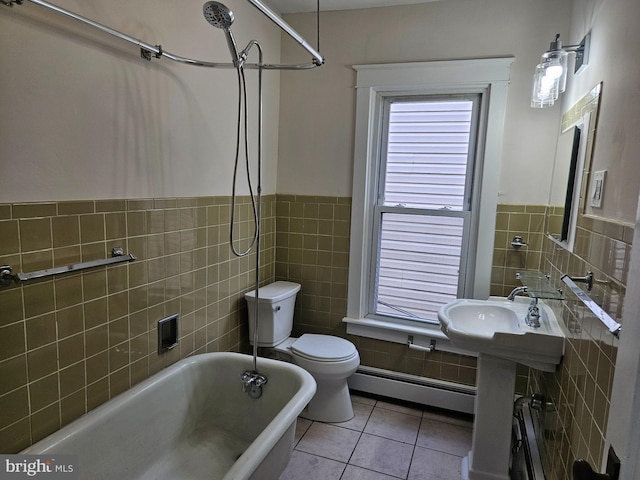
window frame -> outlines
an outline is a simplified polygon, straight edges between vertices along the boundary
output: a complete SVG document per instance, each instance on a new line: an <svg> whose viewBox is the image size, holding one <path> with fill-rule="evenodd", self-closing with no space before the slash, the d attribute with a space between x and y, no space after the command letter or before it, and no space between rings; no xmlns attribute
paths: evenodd
<svg viewBox="0 0 640 480"><path fill-rule="evenodd" d="M373 208L377 194L379 169L377 162L383 147L383 110L386 97L413 95L430 95L481 94L485 119L480 122L476 155L481 156L482 173L475 176L479 194L477 240L474 253L487 251L487 255L477 255L469 273L471 274L469 298L487 298L489 294L497 199L499 170L502 154L503 136L510 66L514 58L501 58L353 66L357 73L356 113L349 277L346 324L348 333L402 342L406 341L405 333L421 334L428 331L441 338L438 326L390 317L390 320L367 318L369 311L369 285L370 261L372 252ZM402 332L399 340L391 331Z"/></svg>

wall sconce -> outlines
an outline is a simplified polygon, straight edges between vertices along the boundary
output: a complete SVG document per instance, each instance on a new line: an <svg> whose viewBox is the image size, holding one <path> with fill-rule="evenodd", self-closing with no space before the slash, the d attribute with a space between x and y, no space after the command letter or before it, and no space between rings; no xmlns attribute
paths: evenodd
<svg viewBox="0 0 640 480"><path fill-rule="evenodd" d="M531 107L536 108L540 108L551 107L559 97L559 94L564 92L566 88L567 76L567 62L569 53L576 53L574 69L574 73L577 74L585 68L588 63L590 40L590 34L586 35L580 44L576 45L563 46L560 40L560 34L556 34L555 41L551 42L549 50L542 54L541 61L536 67L534 75L531 102Z"/></svg>

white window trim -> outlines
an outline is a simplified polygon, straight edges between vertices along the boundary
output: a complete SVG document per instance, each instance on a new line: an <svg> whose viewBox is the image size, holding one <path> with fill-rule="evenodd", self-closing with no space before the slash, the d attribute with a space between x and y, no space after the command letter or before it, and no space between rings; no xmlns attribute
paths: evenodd
<svg viewBox="0 0 640 480"><path fill-rule="evenodd" d="M371 198L376 192L376 159L379 155L382 101L384 96L403 93L455 93L481 91L488 97L485 143L479 142L478 148L484 155L479 211L479 224L477 250L481 252L493 252L499 175L503 145L503 136L510 68L514 57L500 58L369 65L357 65L353 67L357 72L357 93L350 249L349 279L346 323L348 333L398 342L398 332L404 340L413 327L405 325L396 325L392 322L375 322L365 318L368 312L367 298L369 261L371 252L368 234L372 231ZM473 297L485 299L489 297L492 255L477 255L473 285ZM431 329L433 338L443 339L443 335L436 326L420 325L414 333L421 336Z"/></svg>

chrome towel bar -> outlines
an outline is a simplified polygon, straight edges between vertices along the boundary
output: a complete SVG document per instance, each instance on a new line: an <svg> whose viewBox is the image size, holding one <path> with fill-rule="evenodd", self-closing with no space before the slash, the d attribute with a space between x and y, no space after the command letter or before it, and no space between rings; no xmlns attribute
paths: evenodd
<svg viewBox="0 0 640 480"><path fill-rule="evenodd" d="M28 273L22 273L13 274L12 267L8 265L0 266L0 286L9 286L12 281L18 284L31 280L39 279L60 274L75 272L102 266L107 266L120 263L133 261L137 258L132 254L124 254L122 248L116 247L112 249L112 257L107 259L101 259L84 262L61 267L46 269Z"/></svg>
<svg viewBox="0 0 640 480"><path fill-rule="evenodd" d="M618 323L593 300L579 287L575 284L574 280L581 281L586 281L582 279L573 279L568 275L563 275L561 279L569 288L606 327L615 337L620 338L621 324Z"/></svg>

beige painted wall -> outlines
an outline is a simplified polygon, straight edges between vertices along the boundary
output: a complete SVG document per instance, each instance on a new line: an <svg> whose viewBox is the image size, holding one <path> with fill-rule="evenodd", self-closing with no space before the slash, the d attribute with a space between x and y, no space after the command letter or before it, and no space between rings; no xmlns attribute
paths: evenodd
<svg viewBox="0 0 640 480"><path fill-rule="evenodd" d="M217 195L229 195L235 146L237 78L234 69L213 69L177 64L165 58L148 62L141 59L137 47L78 24L26 1L22 6L2 7L0 14L0 86L0 176L3 180L0 202ZM180 2L132 1L87 2L76 0L55 0L58 5L153 45L159 44L172 54L214 62L231 62L223 32L209 25L202 16L202 0L188 0ZM280 57L280 34L277 28L245 0L225 0L236 16L233 30L240 49L255 37L263 44L266 62L277 63ZM279 72L266 72L265 77L264 192L274 193L277 156L279 92ZM248 71L251 115L256 113L256 71ZM255 143L255 127L250 139Z"/></svg>
<svg viewBox="0 0 640 480"><path fill-rule="evenodd" d="M351 65L362 64L491 57L513 55L515 59L511 71L503 160L500 178L500 203L547 204L560 109L534 110L529 107L532 74L540 56L556 33L568 34L570 2L513 0L450 0L420 5L326 13L321 16L321 49L328 63L318 71L301 75L283 72L280 117L280 161L278 167L278 193L287 193L350 196L351 192L355 102L355 74ZM309 38L315 38L315 16L311 14L287 15L287 20ZM283 42L283 59L300 58L293 42Z"/></svg>
<svg viewBox="0 0 640 480"><path fill-rule="evenodd" d="M603 82L602 100L593 162L592 171L607 170L607 176L602 209L587 208L588 214L634 223L640 187L640 170L638 166L640 143L637 126L640 122L640 65L631 59L635 58L637 47L640 43L640 29L637 24L640 19L640 3L635 0L575 0L571 33L571 44L579 41L586 32L592 31L592 45L589 66L582 74L574 78L565 97L564 109L599 82Z"/></svg>

